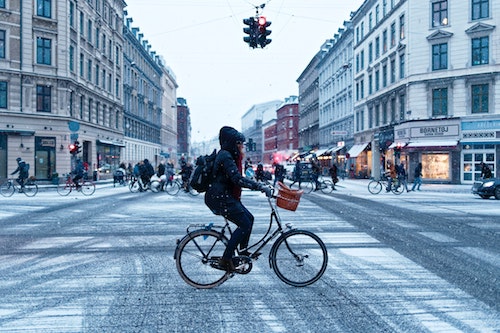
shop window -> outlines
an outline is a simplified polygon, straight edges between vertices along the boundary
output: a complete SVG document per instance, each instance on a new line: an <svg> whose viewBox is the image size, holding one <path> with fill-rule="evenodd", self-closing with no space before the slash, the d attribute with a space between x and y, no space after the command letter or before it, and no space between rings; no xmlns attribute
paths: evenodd
<svg viewBox="0 0 500 333"><path fill-rule="evenodd" d="M422 168L423 166L422 174L424 179L437 180L451 180L450 173L450 153L422 153Z"/></svg>

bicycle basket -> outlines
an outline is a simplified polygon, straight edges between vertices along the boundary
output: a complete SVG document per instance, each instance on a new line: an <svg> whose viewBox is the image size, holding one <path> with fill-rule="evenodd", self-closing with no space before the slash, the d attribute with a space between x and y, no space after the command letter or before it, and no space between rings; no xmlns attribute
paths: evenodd
<svg viewBox="0 0 500 333"><path fill-rule="evenodd" d="M291 189L282 182L278 182L279 188L276 204L279 207L287 210L294 211L296 210L300 201L301 196L304 192L301 190L295 190Z"/></svg>

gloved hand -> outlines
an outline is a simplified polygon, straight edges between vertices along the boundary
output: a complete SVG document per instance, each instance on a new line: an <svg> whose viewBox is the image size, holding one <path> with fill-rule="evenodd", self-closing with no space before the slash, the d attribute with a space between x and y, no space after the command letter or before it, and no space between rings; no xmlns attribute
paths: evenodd
<svg viewBox="0 0 500 333"><path fill-rule="evenodd" d="M265 193L267 197L272 197L272 191L271 187L268 187L270 186L264 184L260 184L259 189L261 192Z"/></svg>

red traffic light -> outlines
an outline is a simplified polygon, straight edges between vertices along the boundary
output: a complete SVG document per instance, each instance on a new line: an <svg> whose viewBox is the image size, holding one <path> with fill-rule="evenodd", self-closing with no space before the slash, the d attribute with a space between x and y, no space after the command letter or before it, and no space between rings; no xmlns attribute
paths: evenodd
<svg viewBox="0 0 500 333"><path fill-rule="evenodd" d="M260 26L265 26L267 21L265 16L260 16L258 20L259 27Z"/></svg>
<svg viewBox="0 0 500 333"><path fill-rule="evenodd" d="M70 151L71 152L75 150L76 146L74 144L70 144L68 147Z"/></svg>

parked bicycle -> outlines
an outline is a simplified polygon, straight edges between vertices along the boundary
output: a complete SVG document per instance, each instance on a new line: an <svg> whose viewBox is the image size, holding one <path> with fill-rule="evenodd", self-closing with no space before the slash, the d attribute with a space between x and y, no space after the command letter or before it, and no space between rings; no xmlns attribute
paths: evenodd
<svg viewBox="0 0 500 333"><path fill-rule="evenodd" d="M186 235L178 241L174 256L178 272L183 280L188 284L196 288L205 289L212 288L220 285L235 274L248 274L252 269L254 260L258 259L263 248L274 239L278 237L274 242L269 253L269 262L271 267L280 280L295 287L302 287L312 284L322 277L327 267L328 257L326 246L317 235L309 231L294 228L289 224L283 224L276 207L292 210L296 210L302 191L291 190L281 183L278 195L267 199L271 209L269 226L265 235L258 241L244 250L253 250L251 256L244 256L237 250L237 256L233 258L236 269L234 272L228 272L218 263L226 247L232 231L227 219L223 226L196 224L188 226ZM275 229L271 230L275 223Z"/></svg>
<svg viewBox="0 0 500 333"><path fill-rule="evenodd" d="M371 180L368 184L368 189L371 194L378 194L383 190L381 189L385 189L389 188L389 179L386 177L384 177L379 180ZM395 194L399 195L400 194L404 191L404 187L400 179L398 178L393 178L391 186L390 191Z"/></svg>
<svg viewBox="0 0 500 333"><path fill-rule="evenodd" d="M186 192L190 194L192 196L198 196L200 192L198 192L190 186L189 182L185 185L180 177L174 177L173 181L167 182L165 183L163 188L168 194L173 195L177 195L180 191L182 189Z"/></svg>
<svg viewBox="0 0 500 333"><path fill-rule="evenodd" d="M66 180L64 184L59 184L57 187L57 192L62 196L66 196L73 191L80 191L83 195L88 196L92 195L95 191L96 188L94 183L88 179L82 178L77 181L78 185L74 183L73 179L73 175L67 174Z"/></svg>
<svg viewBox="0 0 500 333"><path fill-rule="evenodd" d="M18 184L17 185L17 181L13 179L9 179L0 186L0 194L4 196L4 197L8 197L12 196L15 192L22 193L29 197L32 197L36 195L38 191L38 186L33 178L28 178L22 186Z"/></svg>

